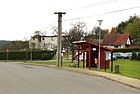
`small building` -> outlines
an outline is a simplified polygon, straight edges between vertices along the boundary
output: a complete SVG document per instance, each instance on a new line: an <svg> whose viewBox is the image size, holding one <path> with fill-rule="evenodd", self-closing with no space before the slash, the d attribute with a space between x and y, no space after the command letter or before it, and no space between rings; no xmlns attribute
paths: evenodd
<svg viewBox="0 0 140 94"><path fill-rule="evenodd" d="M95 67L95 68L97 67L97 63L99 54L99 47L100 49L100 67L101 69L105 68L109 68L109 64L108 53L111 53L112 49L107 48L102 46L99 46L99 45L92 42L82 41L75 41L77 42L73 42L76 46L76 50L78 54L76 56L78 59L78 66L79 68L79 64L80 60L79 57L82 53L83 59L83 68L85 67L89 67L90 70L91 67Z"/></svg>
<svg viewBox="0 0 140 94"><path fill-rule="evenodd" d="M131 39L129 34L111 34L109 35L103 39L102 45L105 47L112 48L126 48L130 46L131 45L132 45Z"/></svg>

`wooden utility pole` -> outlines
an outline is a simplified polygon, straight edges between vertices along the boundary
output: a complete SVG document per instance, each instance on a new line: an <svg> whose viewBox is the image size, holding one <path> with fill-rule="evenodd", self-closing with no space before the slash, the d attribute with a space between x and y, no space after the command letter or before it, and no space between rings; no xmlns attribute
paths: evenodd
<svg viewBox="0 0 140 94"><path fill-rule="evenodd" d="M62 66L62 52L61 54L62 46L61 40L62 28L62 14L66 14L66 12L54 12L54 14L58 14L58 34L57 38L58 36L57 43L57 65L58 67Z"/></svg>

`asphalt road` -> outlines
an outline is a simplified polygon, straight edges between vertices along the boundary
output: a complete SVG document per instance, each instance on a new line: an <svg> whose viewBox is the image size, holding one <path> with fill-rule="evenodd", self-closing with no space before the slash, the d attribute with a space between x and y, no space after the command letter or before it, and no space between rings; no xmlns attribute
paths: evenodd
<svg viewBox="0 0 140 94"><path fill-rule="evenodd" d="M122 84L103 78L95 76L91 76L84 74L72 72L51 68L44 67L40 66L22 65L23 64L0 62L0 94L140 94L140 90L126 86Z"/></svg>

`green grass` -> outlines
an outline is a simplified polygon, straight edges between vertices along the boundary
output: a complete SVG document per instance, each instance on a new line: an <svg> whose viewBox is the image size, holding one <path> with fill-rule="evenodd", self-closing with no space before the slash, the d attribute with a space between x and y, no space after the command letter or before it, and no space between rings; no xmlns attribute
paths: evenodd
<svg viewBox="0 0 140 94"><path fill-rule="evenodd" d="M122 75L135 78L140 79L140 61L131 60L127 59L120 59L115 61L114 62L114 66L117 65L121 66L120 67L120 75Z"/></svg>
<svg viewBox="0 0 140 94"><path fill-rule="evenodd" d="M57 65L56 60L45 60L43 61L27 61L27 63L39 64L52 65ZM68 67L71 61L69 60L63 60L62 64L64 65L62 66L67 66Z"/></svg>
<svg viewBox="0 0 140 94"><path fill-rule="evenodd" d="M119 65L119 75L121 75L131 77L133 78L140 79L140 61L131 60L127 59L120 59L113 61L113 73L115 73L115 65ZM112 73L111 72L111 68L109 69L107 69L106 72ZM100 69L99 71L105 72L105 70L106 69ZM93 69L93 70L97 70L98 71L97 69ZM111 64L110 65L111 67Z"/></svg>
<svg viewBox="0 0 140 94"><path fill-rule="evenodd" d="M40 64L49 65L57 65L57 61L55 60L42 60L44 61L40 60L42 61L26 61L26 63ZM77 65L75 66L71 65L71 60L64 59L62 62L62 65L66 67L77 67ZM82 68L83 64L82 66L82 62L81 61L79 67Z"/></svg>
<svg viewBox="0 0 140 94"><path fill-rule="evenodd" d="M28 63L39 64L52 65L56 65L56 62L52 60L53 61L49 60L37 61L39 60L35 61L25 61Z"/></svg>

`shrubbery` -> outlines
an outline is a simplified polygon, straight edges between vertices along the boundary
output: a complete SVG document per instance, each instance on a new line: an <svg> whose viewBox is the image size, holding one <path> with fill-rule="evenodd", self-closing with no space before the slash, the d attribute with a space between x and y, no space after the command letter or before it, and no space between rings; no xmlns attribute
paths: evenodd
<svg viewBox="0 0 140 94"><path fill-rule="evenodd" d="M140 52L140 48L115 48L114 47L113 52L124 52L122 53L129 52Z"/></svg>
<svg viewBox="0 0 140 94"><path fill-rule="evenodd" d="M137 59L140 60L140 51L137 56Z"/></svg>
<svg viewBox="0 0 140 94"><path fill-rule="evenodd" d="M53 58L55 52L54 51L50 51L46 50L40 51L39 50L33 51L28 50L26 51L7 51L9 52L4 51L0 52L0 60L8 60L6 59L11 60L28 60L31 58L31 54L32 54L32 58L33 60L40 59L44 59L42 60L47 59L48 60Z"/></svg>
<svg viewBox="0 0 140 94"><path fill-rule="evenodd" d="M135 60L140 60L140 52L135 53L137 52L132 52L132 58L130 59Z"/></svg>
<svg viewBox="0 0 140 94"><path fill-rule="evenodd" d="M43 55L42 53L41 59L44 60L48 60L52 59L54 55L53 56L53 52L52 54L44 53Z"/></svg>

